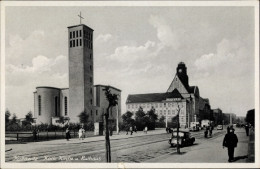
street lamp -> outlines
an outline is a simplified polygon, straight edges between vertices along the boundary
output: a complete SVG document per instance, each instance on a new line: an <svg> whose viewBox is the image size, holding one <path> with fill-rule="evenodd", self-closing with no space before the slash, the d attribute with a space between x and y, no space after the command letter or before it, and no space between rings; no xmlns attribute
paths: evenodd
<svg viewBox="0 0 260 169"><path fill-rule="evenodd" d="M116 119L117 133L119 136L119 118L118 115L119 117L119 112L118 105L116 105L117 118Z"/></svg>
<svg viewBox="0 0 260 169"><path fill-rule="evenodd" d="M164 103L164 106L166 110L166 129L168 126L168 122L167 109L166 103Z"/></svg>
<svg viewBox="0 0 260 169"><path fill-rule="evenodd" d="M180 109L181 109L178 103L177 116L177 153L180 154L180 150L179 141L179 117Z"/></svg>

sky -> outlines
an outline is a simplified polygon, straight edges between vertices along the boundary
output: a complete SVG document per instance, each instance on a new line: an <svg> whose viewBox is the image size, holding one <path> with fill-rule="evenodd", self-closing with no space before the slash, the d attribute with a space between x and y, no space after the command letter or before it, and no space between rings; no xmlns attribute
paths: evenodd
<svg viewBox="0 0 260 169"><path fill-rule="evenodd" d="M33 94L37 86L69 87L68 82L68 31L66 27L79 24L79 15L80 10L83 17L82 23L94 29L94 84L110 85L122 90L122 114L125 113L125 104L128 94L155 93L166 92L174 77L178 63L182 61L186 64L190 86L199 86L200 96L209 99L212 109L221 108L225 114L231 112L244 117L247 111L254 108L254 58L254 11L252 7L132 7L94 7L17 7L6 7L6 30L5 34L6 50L5 62L6 78L6 107L11 113L15 113L19 118L23 118L29 111L33 111Z"/></svg>

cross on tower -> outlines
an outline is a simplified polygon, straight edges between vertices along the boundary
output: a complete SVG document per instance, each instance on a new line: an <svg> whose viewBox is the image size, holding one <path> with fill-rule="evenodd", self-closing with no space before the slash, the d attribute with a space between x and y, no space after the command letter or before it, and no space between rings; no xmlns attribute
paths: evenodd
<svg viewBox="0 0 260 169"><path fill-rule="evenodd" d="M85 19L81 16L81 11L79 16L78 14L78 16L80 19L80 25L81 23L81 19Z"/></svg>

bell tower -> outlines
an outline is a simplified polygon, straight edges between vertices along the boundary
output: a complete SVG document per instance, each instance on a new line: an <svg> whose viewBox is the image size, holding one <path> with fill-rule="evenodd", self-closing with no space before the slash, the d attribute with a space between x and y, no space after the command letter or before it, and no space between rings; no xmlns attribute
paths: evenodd
<svg viewBox="0 0 260 169"><path fill-rule="evenodd" d="M178 76L182 82L185 87L188 87L189 85L189 81L187 73L187 69L185 64L184 62L180 62L177 67L176 70L176 72Z"/></svg>
<svg viewBox="0 0 260 169"><path fill-rule="evenodd" d="M89 119L91 119L93 104L93 96L92 92L93 82L93 32L94 30L87 26L83 24L68 27L68 37L69 59L69 101L68 99L69 105L69 110L68 115L70 118L70 122L78 122L79 118L78 116L82 111L86 111L89 115Z"/></svg>

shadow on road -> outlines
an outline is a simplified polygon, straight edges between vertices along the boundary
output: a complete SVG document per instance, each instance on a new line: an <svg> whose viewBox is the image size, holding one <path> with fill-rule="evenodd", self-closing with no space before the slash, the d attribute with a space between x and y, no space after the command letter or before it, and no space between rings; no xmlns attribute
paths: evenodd
<svg viewBox="0 0 260 169"><path fill-rule="evenodd" d="M234 161L239 161L237 160L248 158L248 155L244 155L246 156L240 156L234 157Z"/></svg>

